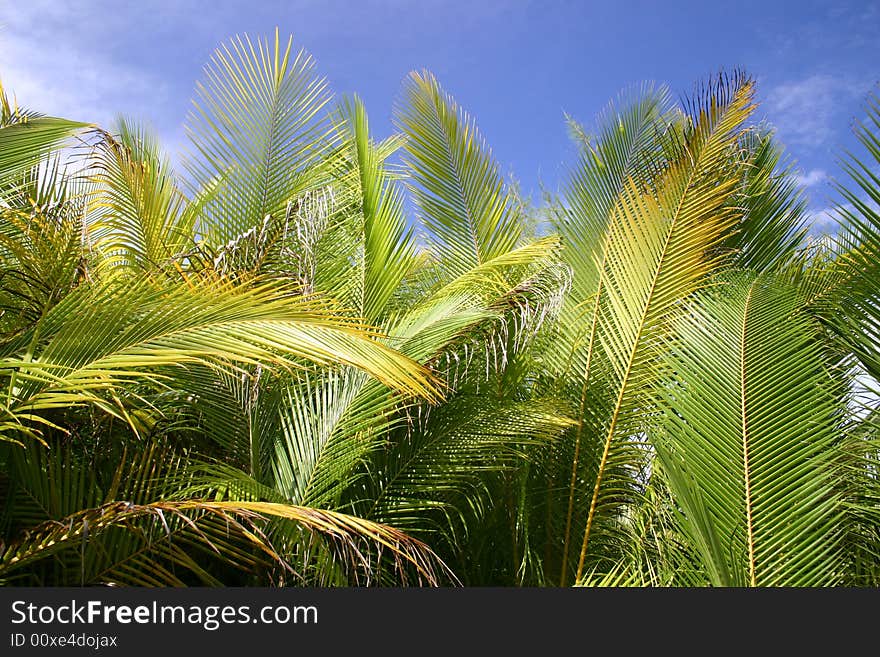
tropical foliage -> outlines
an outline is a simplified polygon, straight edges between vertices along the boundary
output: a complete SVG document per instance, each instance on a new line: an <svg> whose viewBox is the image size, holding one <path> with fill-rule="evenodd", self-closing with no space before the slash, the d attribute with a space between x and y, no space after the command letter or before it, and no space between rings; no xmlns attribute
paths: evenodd
<svg viewBox="0 0 880 657"><path fill-rule="evenodd" d="M206 68L187 123L192 145L178 173L150 130L127 118L103 127L30 113L0 87L0 405L0 582L11 585L325 585L360 584L787 586L880 585L880 427L876 381L880 379L880 96L871 96L856 134L866 152L844 158L838 231L831 236L810 231L807 201L773 132L754 122L755 83L742 73L716 78L678 105L663 87L647 86L622 93L589 128L568 120L579 154L561 194L536 211L504 178L474 121L427 71L409 75L394 114L399 134L377 140L359 98L335 100L310 57L276 34L273 40L234 39L219 49Z"/></svg>

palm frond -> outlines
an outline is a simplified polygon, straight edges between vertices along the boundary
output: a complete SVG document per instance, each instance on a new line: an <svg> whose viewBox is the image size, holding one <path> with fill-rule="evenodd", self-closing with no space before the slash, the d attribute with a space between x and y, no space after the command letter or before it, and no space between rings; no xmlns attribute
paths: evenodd
<svg viewBox="0 0 880 657"><path fill-rule="evenodd" d="M55 149L59 147L72 136L89 127L89 124L53 117L47 117L22 113L4 112L3 120L0 124L0 182L5 180L39 164ZM4 107L9 107L1 85L0 93Z"/></svg>
<svg viewBox="0 0 880 657"><path fill-rule="evenodd" d="M709 88L692 109L691 123L685 130L681 153L657 181L654 190L641 188L635 181L629 181L607 229L602 272L602 299L595 307L597 340L610 364L611 384L616 400L596 417L596 409L592 409L602 445L581 545L577 576L582 575L596 517L618 514L628 486L605 480L606 473L638 457L639 445L628 438L643 431L644 399L651 367L644 367L654 359L656 340L666 329L666 322L682 300L705 283L705 277L719 265L719 256L712 253L736 221L736 214L726 206L737 185L736 169L731 170L731 155L736 148L742 124L752 110L752 81L738 77Z"/></svg>
<svg viewBox="0 0 880 657"><path fill-rule="evenodd" d="M726 242L725 247L735 251L738 266L761 271L776 269L790 261L804 245L808 229L809 217L806 198L797 185L794 175L794 167L774 140L772 134L753 129L743 134L741 155L744 159L742 191L732 200L741 210L741 217L736 230Z"/></svg>
<svg viewBox="0 0 880 657"><path fill-rule="evenodd" d="M854 186L836 185L845 201L836 211L843 226L837 238L842 255L836 263L839 274L832 279L833 284L824 296L831 299L831 306L836 311L825 315L842 340L857 356L862 366L876 379L880 378L880 299L880 178L876 170L880 160L880 95L876 91L867 99L865 119L855 125L853 132L865 151L859 158L850 153L841 164Z"/></svg>
<svg viewBox="0 0 880 657"><path fill-rule="evenodd" d="M404 104L397 109L396 121L406 136L407 163L412 175L412 191L420 216L440 257L453 278L511 250L519 243L521 231L509 192L505 188L496 163L471 118L440 86L431 73L411 73L406 83Z"/></svg>
<svg viewBox="0 0 880 657"><path fill-rule="evenodd" d="M290 567L272 545L261 526L268 516L293 522L312 532L318 533L344 545L361 568L369 569L371 564L365 560L357 545L362 541L373 543L393 554L403 567L413 566L422 582L435 584L449 576L442 564L426 545L390 527L344 514L305 507L261 502L209 502L194 500L181 502L167 501L138 504L125 501L113 502L34 527L18 541L4 546L0 558L0 577L10 577L16 570L67 549L79 549L90 538L115 528L138 532L136 522L148 518L158 527L165 530L166 540L185 530L217 553L221 552L211 532L203 530L201 526L217 521L246 544L270 559ZM196 563L183 552L168 550L163 556L172 557L176 566L198 570ZM149 580L143 576L134 582L141 585L166 583L159 579ZM118 583L113 576L92 583ZM160 553L168 545L154 548ZM242 550L237 556L248 554Z"/></svg>
<svg viewBox="0 0 880 657"><path fill-rule="evenodd" d="M9 375L4 412L10 429L24 419L37 422L41 411L73 404L89 403L125 418L125 412L118 396L130 381L150 381L158 385L165 376L155 368L176 368L180 376L188 363L225 369L244 364L271 364L284 367L301 367L305 364L345 363L366 370L395 390L436 399L436 386L431 376L420 365L375 341L375 333L358 321L341 315L325 302L297 294L296 290L270 282L244 289L221 282L189 280L189 284L122 283L70 296L53 308L39 325L10 345L2 365Z"/></svg>
<svg viewBox="0 0 880 657"><path fill-rule="evenodd" d="M186 126L195 152L184 161L197 192L222 182L222 191L205 204L198 228L210 245L218 247L262 223L267 215L277 217L283 215L288 202L326 181L327 175L321 172L321 156L327 152L326 138L330 132L330 126L322 111L330 99L325 81L315 76L313 60L304 50L294 53L292 37L283 43L276 29L274 41L238 37L217 49L205 70L205 81L197 84L197 96Z"/></svg>
<svg viewBox="0 0 880 657"><path fill-rule="evenodd" d="M841 389L823 362L821 343L816 340L818 328L809 318L797 313L797 296L769 279L739 276L721 289L706 291L676 323L678 341L667 364L681 383L664 389L664 435L656 442L662 463L682 513L681 521L715 586L813 586L839 583L842 556L840 548L842 504L834 489L835 445L842 434Z"/></svg>
<svg viewBox="0 0 880 657"><path fill-rule="evenodd" d="M128 266L138 271L149 271L167 268L193 246L197 204L190 206L179 189L168 159L164 156L154 135L142 126L120 119L117 126L118 136L104 134L92 164L99 191L91 201L101 220L89 228L101 237L96 246L107 262L103 265L113 270Z"/></svg>
<svg viewBox="0 0 880 657"><path fill-rule="evenodd" d="M391 154L390 147L398 145L393 139L382 145L376 144L370 136L366 111L360 99L355 98L342 106L343 127L351 143L353 160L356 166L362 220L363 254L359 259L362 279L361 314L372 321L379 318L391 297L413 265L415 257L415 245L412 228L407 228L403 210L403 195L384 165L385 159Z"/></svg>

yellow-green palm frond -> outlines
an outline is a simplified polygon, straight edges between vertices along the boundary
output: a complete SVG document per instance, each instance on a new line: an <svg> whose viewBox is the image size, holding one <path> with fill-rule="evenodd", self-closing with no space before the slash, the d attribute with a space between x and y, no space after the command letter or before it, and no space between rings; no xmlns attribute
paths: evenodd
<svg viewBox="0 0 880 657"><path fill-rule="evenodd" d="M205 70L205 81L197 84L197 94L187 127L192 143L193 154L184 161L198 191L222 182L222 191L204 205L199 230L207 241L216 248L260 225L266 216L282 217L288 203L304 193L328 181L322 157L328 153L328 139L332 129L323 110L331 98L325 80L316 76L314 60L303 50L294 52L292 38L282 42L277 31L272 41L239 36L217 50Z"/></svg>
<svg viewBox="0 0 880 657"><path fill-rule="evenodd" d="M604 239L600 288L594 310L596 339L593 349L601 348L601 358L607 361L605 385L615 392L608 408L592 408L582 424L589 424L601 444L592 484L591 499L583 530L576 578L582 575L596 518L613 518L631 493L633 483L617 483L605 479L608 472L640 470L641 441L632 439L644 430L645 398L653 372L652 361L656 358L658 340L668 329L668 320L684 299L702 286L721 261L716 249L738 218L727 202L736 190L738 175L735 165L731 164L744 121L752 111L753 82L738 76L711 86L691 109L690 118L678 145L679 153L655 183L646 187L631 178L613 211Z"/></svg>
<svg viewBox="0 0 880 657"><path fill-rule="evenodd" d="M296 287L275 281L243 287L209 280L167 284L144 281L137 284L121 281L72 294L53 308L32 330L6 346L3 366L8 375L4 414L11 428L22 418L35 421L43 410L84 403L96 404L106 411L126 417L119 395L131 381L151 381L156 384L169 376L167 368L177 375L179 385L186 386L188 364L225 369L260 364L288 367L345 363L364 370L395 390L436 400L437 384L423 367L380 343L373 329L338 312L332 304L299 294Z"/></svg>
<svg viewBox="0 0 880 657"><path fill-rule="evenodd" d="M197 204L188 204L178 186L168 158L163 154L155 136L147 129L124 119L119 119L115 135L104 133L92 162L93 178L97 185L97 192L92 199L92 211L100 218L89 226L90 232L100 237L94 246L101 254L104 266L112 273L119 268L132 268L136 273L166 269L193 247Z"/></svg>
<svg viewBox="0 0 880 657"><path fill-rule="evenodd" d="M431 242L437 250L437 254L453 278L511 250L520 242L521 229L511 195L504 185L490 151L480 135L472 118L445 92L430 72L411 73L406 83L404 102L397 110L396 121L406 137L407 164L412 176L412 192L419 209L419 217L430 233Z"/></svg>

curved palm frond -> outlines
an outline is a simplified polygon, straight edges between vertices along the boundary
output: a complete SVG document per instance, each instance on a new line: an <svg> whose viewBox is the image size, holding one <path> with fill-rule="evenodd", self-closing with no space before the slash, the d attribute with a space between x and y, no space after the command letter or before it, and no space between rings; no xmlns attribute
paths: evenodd
<svg viewBox="0 0 880 657"><path fill-rule="evenodd" d="M125 419L125 410L119 396L130 381L151 381L157 385L169 375L156 369L173 368L184 382L187 363L225 369L244 364L271 364L287 367L302 367L306 363L346 363L375 375L380 381L403 393L435 399L438 392L433 378L423 367L376 341L375 333L358 321L341 315L330 305L273 282L243 289L221 282L189 280L189 284L121 283L70 295L50 311L37 326L7 347L2 364L8 375L4 415L4 431L22 426L21 421L41 422L40 411L88 402Z"/></svg>
<svg viewBox="0 0 880 657"><path fill-rule="evenodd" d="M357 546L364 541L374 543L392 553L402 564L415 567L421 581L434 585L448 576L442 564L425 544L391 527L340 513L290 505L260 502L211 502L194 500L181 502L165 501L142 504L119 501L80 511L59 521L51 521L33 528L20 540L4 547L0 560L0 577L8 577L18 569L67 549L80 549L88 539L114 528L141 533L135 522L148 518L165 532L168 545L154 545L150 546L177 566L199 572L200 568L185 551L174 550L170 544L173 535L180 539L183 532L189 533L189 542L199 541L215 552L229 551L225 545L217 545L214 541L225 533L232 533L249 545L251 550L259 550L273 561L287 565L259 525L268 517L291 521L310 531L329 537L346 547L352 559L365 570L371 567ZM138 585L177 584L181 581L175 578L168 582L157 578L155 565L151 564L152 578L143 575L127 580ZM118 583L117 576L112 576L89 583ZM249 553L244 548L231 555L238 558ZM251 556L243 565L250 565L255 561ZM217 520L215 528L204 527Z"/></svg>

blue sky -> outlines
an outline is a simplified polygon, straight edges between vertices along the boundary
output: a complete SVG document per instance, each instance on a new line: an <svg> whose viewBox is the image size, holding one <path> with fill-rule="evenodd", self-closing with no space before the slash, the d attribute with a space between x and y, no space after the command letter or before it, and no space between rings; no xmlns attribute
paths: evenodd
<svg viewBox="0 0 880 657"><path fill-rule="evenodd" d="M835 196L828 179L838 174L835 158L843 149L856 147L848 129L868 92L880 81L880 2L864 0L825 2L739 1L726 3L667 0L663 2L480 0L307 0L230 2L143 1L0 1L0 76L22 104L45 113L109 124L118 112L151 122L172 151L184 147L183 124L196 81L215 46L235 34L272 35L275 25L312 53L337 94L358 93L365 100L374 128L381 137L391 132L391 110L408 71L427 67L476 119L506 174L514 173L526 192L537 192L540 182L555 190L575 156L562 119L565 111L589 125L596 113L624 87L646 81L667 83L676 95L690 93L694 84L721 68L743 67L758 80L760 109L798 163L818 221Z"/></svg>

